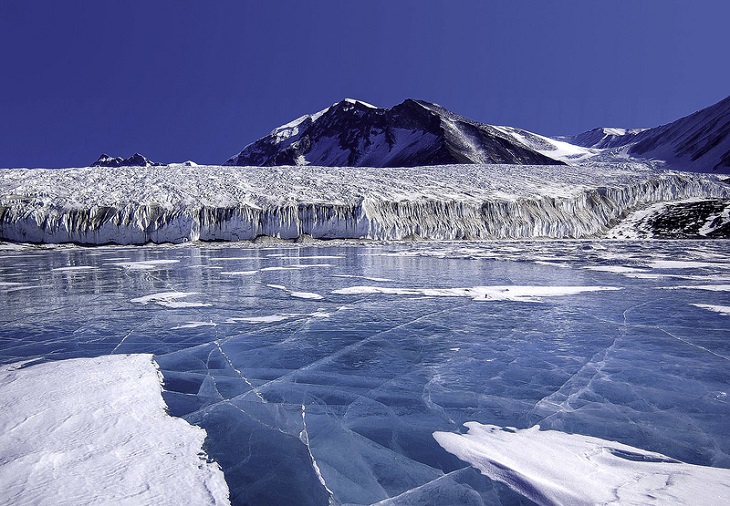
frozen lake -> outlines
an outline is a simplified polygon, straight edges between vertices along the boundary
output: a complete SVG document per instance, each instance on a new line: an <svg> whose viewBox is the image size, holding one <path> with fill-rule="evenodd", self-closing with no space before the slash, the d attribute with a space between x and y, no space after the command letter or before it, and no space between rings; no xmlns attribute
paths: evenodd
<svg viewBox="0 0 730 506"><path fill-rule="evenodd" d="M224 244L163 247L115 247L6 250L0 252L0 363L40 358L45 361L113 354L154 353L165 379L165 398L171 413L208 430L207 453L223 467L234 504L522 504L554 500L520 465L528 459L547 460L553 444L568 452L571 433L596 438L576 445L575 455L617 441L638 450L609 450L629 471L644 464L678 466L639 451L656 452L688 464L682 471L706 482L730 482L730 246L729 242L670 242L548 241L540 242L353 244L246 246ZM482 425L493 425L508 454L523 455L516 464L489 449L463 453L467 421L473 437ZM562 456L550 464L566 476L579 471ZM526 429L537 425L554 437L539 439ZM601 478L611 494L621 485ZM577 500L597 500L578 491ZM668 481L645 489L664 490Z"/></svg>

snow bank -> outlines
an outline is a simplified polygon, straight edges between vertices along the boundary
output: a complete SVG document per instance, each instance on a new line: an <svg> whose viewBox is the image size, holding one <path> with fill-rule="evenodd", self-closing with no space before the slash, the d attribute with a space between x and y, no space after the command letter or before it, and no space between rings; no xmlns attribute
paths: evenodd
<svg viewBox="0 0 730 506"><path fill-rule="evenodd" d="M669 458L664 455L593 437L552 431L541 431L538 426L522 430L507 429L468 421L466 434L436 432L433 437L446 450L474 466L484 475L506 484L514 490L541 505L568 504L620 504L624 505L663 504L730 504L730 470L686 464Z"/></svg>
<svg viewBox="0 0 730 506"><path fill-rule="evenodd" d="M0 181L0 239L37 243L126 244L226 240L251 240L264 235L288 240L308 236L319 238L395 240L416 236L435 239L577 238L601 235L631 210L655 203L698 197L729 197L730 190L714 176L652 171L642 166L614 164L605 166L578 167L562 166L468 165L384 169L324 167L136 167L50 170L38 169L2 169Z"/></svg>
<svg viewBox="0 0 730 506"><path fill-rule="evenodd" d="M166 414L158 372L150 355L116 355L45 363L24 368L18 364L0 367L0 484L0 504L170 504L228 504L228 489L219 465L206 462L202 449L206 431Z"/></svg>

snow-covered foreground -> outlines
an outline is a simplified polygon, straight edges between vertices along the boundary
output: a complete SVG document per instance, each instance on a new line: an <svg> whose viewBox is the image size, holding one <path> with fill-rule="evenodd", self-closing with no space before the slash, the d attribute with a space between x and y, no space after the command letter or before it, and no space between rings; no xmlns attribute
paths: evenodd
<svg viewBox="0 0 730 506"><path fill-rule="evenodd" d="M22 367L21 362L0 367L0 504L50 504L59 505L114 504L138 505L142 504L177 505L228 504L228 489L219 465L207 462L201 450L206 431L168 415L161 394L160 377L150 354L79 358Z"/></svg>
<svg viewBox="0 0 730 506"><path fill-rule="evenodd" d="M696 504L709 497L695 492L698 479L707 495L730 470L730 315L730 242L726 241L574 241L417 242L353 244L347 241L310 244L197 244L135 247L0 246L0 363L39 359L54 362L15 371L26 374L76 358L152 352L164 378L163 397L171 414L206 430L205 452L224 470L232 504L522 505L568 497L600 502L628 476L639 476L631 497L661 493L668 503ZM84 366L67 383L79 382L86 404L95 402L94 376L115 376L113 369ZM75 406L78 417L125 405L125 394L141 396L136 386L127 388L123 382L101 409ZM42 381L23 402L45 400L66 382ZM147 357L145 383L159 404L160 387ZM516 427L516 432L494 431L490 440L472 438L480 426ZM123 428L118 417L97 419L106 437ZM47 418L32 417L18 427L44 434ZM151 425L140 432L147 438L168 440L163 427ZM682 463L643 462L659 453ZM35 475L28 466L16 479L31 482ZM44 442L36 459L56 450ZM467 422L475 422L470 436L461 435ZM656 476L673 476L669 487ZM704 503L728 503L724 496Z"/></svg>
<svg viewBox="0 0 730 506"><path fill-rule="evenodd" d="M292 240L306 236L329 239L338 238L400 239L414 237L437 239L550 238L599 237L631 211L654 203L696 198L729 198L730 188L715 176L653 171L640 164L613 164L580 167L560 166L460 165L390 169L319 167L185 167L181 166L62 169L5 169L0 172L0 239L23 242L102 244L132 244L224 240L252 240L263 235Z"/></svg>
<svg viewBox="0 0 730 506"><path fill-rule="evenodd" d="M730 470L685 464L657 453L598 438L554 431L541 431L538 426L520 430L468 422L466 434L437 432L433 435L442 447L474 466L487 476L506 484L521 494L542 505L571 504L610 504L633 505L658 504L727 504L730 500Z"/></svg>

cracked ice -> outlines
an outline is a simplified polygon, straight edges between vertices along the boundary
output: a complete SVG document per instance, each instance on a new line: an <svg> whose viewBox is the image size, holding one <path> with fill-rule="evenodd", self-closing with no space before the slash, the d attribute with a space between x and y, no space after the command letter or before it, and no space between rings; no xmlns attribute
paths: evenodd
<svg viewBox="0 0 730 506"><path fill-rule="evenodd" d="M654 242L553 241L472 243L298 246L294 245L119 247L8 250L0 253L0 360L6 364L27 360L64 363L70 358L153 353L163 375L165 400L171 414L206 430L206 453L223 468L233 504L513 504L523 502L642 500L650 493L679 502L706 492L708 502L728 502L730 431L727 426L730 342L727 321L728 245L722 242ZM587 466L598 470L594 480L575 481ZM642 476L627 489L625 475Z"/></svg>

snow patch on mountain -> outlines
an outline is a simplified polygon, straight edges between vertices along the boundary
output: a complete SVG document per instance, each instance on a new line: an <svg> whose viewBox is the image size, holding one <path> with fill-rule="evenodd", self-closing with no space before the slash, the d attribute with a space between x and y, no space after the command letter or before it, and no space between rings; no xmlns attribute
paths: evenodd
<svg viewBox="0 0 730 506"><path fill-rule="evenodd" d="M596 128L577 135L569 136L559 136L554 139L578 146L587 148L606 149L620 147L635 141L637 135L647 130L646 128L631 129L621 128Z"/></svg>
<svg viewBox="0 0 730 506"><path fill-rule="evenodd" d="M498 126L493 128L495 128L514 138L519 142L524 144L544 155L569 164L575 164L589 160L600 154L602 150L572 144L568 142L543 136L524 130L507 126Z"/></svg>

